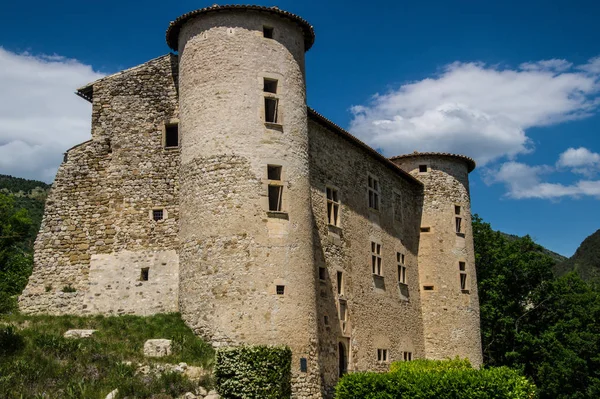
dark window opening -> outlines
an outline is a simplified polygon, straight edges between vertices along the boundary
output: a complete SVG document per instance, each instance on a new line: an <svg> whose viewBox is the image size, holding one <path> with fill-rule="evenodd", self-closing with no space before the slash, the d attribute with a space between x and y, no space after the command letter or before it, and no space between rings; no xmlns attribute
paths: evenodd
<svg viewBox="0 0 600 399"><path fill-rule="evenodd" d="M326 268L322 267L319 267L319 279L323 281L325 281L326 280L327 272Z"/></svg>
<svg viewBox="0 0 600 399"><path fill-rule="evenodd" d="M456 233L460 233L462 232L461 227L462 229L462 219L460 217L456 217L455 219L455 223Z"/></svg>
<svg viewBox="0 0 600 399"><path fill-rule="evenodd" d="M464 262L459 262L459 270L462 271L466 271L466 263Z"/></svg>
<svg viewBox="0 0 600 399"><path fill-rule="evenodd" d="M388 353L387 349L377 349L377 360L380 362L387 362L388 360Z"/></svg>
<svg viewBox="0 0 600 399"><path fill-rule="evenodd" d="M325 315L324 318L324 325L327 325L325 326L329 325L329 320L328 316Z"/></svg>
<svg viewBox="0 0 600 399"><path fill-rule="evenodd" d="M339 271L337 273L337 291L338 295L342 295L344 293L343 284L343 272Z"/></svg>
<svg viewBox="0 0 600 399"><path fill-rule="evenodd" d="M340 378L347 373L348 362L346 348L344 344L340 342L339 344L338 342L338 374Z"/></svg>
<svg viewBox="0 0 600 399"><path fill-rule="evenodd" d="M283 285L277 285L276 287L276 291L277 295L284 295L285 290L285 286Z"/></svg>
<svg viewBox="0 0 600 399"><path fill-rule="evenodd" d="M267 165L267 169L268 179L271 180L281 180L282 168L281 166L275 165Z"/></svg>
<svg viewBox="0 0 600 399"><path fill-rule="evenodd" d="M368 176L368 192L369 196L368 201L369 208L376 210L379 210L380 190L379 181L375 178Z"/></svg>
<svg viewBox="0 0 600 399"><path fill-rule="evenodd" d="M328 224L335 226L339 226L339 208L340 204L338 194L338 190L331 188L326 188L327 204L327 208Z"/></svg>
<svg viewBox="0 0 600 399"><path fill-rule="evenodd" d="M422 232L430 232L430 227L421 227L420 230Z"/></svg>
<svg viewBox="0 0 600 399"><path fill-rule="evenodd" d="M140 280L143 281L148 281L149 279L149 268L142 268L141 271Z"/></svg>
<svg viewBox="0 0 600 399"><path fill-rule="evenodd" d="M423 173L427 172L427 165L419 165L419 172Z"/></svg>
<svg viewBox="0 0 600 399"><path fill-rule="evenodd" d="M264 78L264 86L263 91L265 92L277 94L277 89L278 81L274 79L272 79Z"/></svg>
<svg viewBox="0 0 600 399"><path fill-rule="evenodd" d="M153 220L156 221L162 220L164 217L164 213L163 209L158 209L160 210L153 210Z"/></svg>
<svg viewBox="0 0 600 399"><path fill-rule="evenodd" d="M270 98L268 97L266 98L265 99L265 121L269 123L277 123L278 121L277 109L278 107L278 99L274 98Z"/></svg>
<svg viewBox="0 0 600 399"><path fill-rule="evenodd" d="M424 287L423 285L423 290L428 291L432 291L434 290L434 286L432 285L425 285Z"/></svg>
<svg viewBox="0 0 600 399"><path fill-rule="evenodd" d="M412 361L412 352L403 352L403 360L406 361Z"/></svg>
<svg viewBox="0 0 600 399"><path fill-rule="evenodd" d="M340 300L339 303L339 310L340 314L339 315L340 321L345 322L347 319L347 304L345 300Z"/></svg>
<svg viewBox="0 0 600 399"><path fill-rule="evenodd" d="M461 206L455 205L455 215L460 215L461 213Z"/></svg>
<svg viewBox="0 0 600 399"><path fill-rule="evenodd" d="M300 361L300 371L303 372L307 372L307 359L305 358L301 358Z"/></svg>
<svg viewBox="0 0 600 399"><path fill-rule="evenodd" d="M263 26L263 36L266 38L273 39L274 28L265 26Z"/></svg>
<svg viewBox="0 0 600 399"><path fill-rule="evenodd" d="M375 243L376 242L371 242L371 257L372 273L376 275L381 276L382 274L382 265L381 248L381 244Z"/></svg>
<svg viewBox="0 0 600 399"><path fill-rule="evenodd" d="M282 199L283 187L279 185L268 185L269 207L269 211L280 212L282 211Z"/></svg>
<svg viewBox="0 0 600 399"><path fill-rule="evenodd" d="M461 273L460 276L460 282L461 290L466 290L467 288L467 274L465 273Z"/></svg>
<svg viewBox="0 0 600 399"><path fill-rule="evenodd" d="M167 124L165 127L165 147L169 148L170 147L177 147L179 146L178 137L178 125L176 124Z"/></svg>

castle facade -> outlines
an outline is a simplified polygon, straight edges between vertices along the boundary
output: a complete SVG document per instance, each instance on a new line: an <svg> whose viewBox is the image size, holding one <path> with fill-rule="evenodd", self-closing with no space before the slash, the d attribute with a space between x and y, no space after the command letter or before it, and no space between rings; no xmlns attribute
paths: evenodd
<svg viewBox="0 0 600 399"><path fill-rule="evenodd" d="M314 43L313 27L299 17L279 9L256 6L214 6L181 15L167 29L167 43L177 54L166 55L79 88L77 94L92 103L92 139L68 150L55 178L35 247L35 267L29 283L19 300L21 311L33 314L149 314L178 311L194 331L216 346L242 344L286 344L293 350L293 396L304 398L330 397L339 376L348 371L385 370L391 361L424 358L468 357L475 366L482 364L477 287L472 233L468 174L476 166L469 157L442 153L416 153L386 158L306 105L304 54Z"/></svg>

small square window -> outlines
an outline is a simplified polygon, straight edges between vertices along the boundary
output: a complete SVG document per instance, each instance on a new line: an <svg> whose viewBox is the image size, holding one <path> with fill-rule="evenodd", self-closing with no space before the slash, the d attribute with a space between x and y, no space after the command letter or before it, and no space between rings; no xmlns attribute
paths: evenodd
<svg viewBox="0 0 600 399"><path fill-rule="evenodd" d="M168 148L178 147L179 145L178 130L178 124L169 124L165 125L165 147Z"/></svg>
<svg viewBox="0 0 600 399"><path fill-rule="evenodd" d="M327 273L327 269L324 267L319 267L319 278L321 281L325 281L326 279Z"/></svg>
<svg viewBox="0 0 600 399"><path fill-rule="evenodd" d="M278 81L276 79L272 79L264 78L264 86L263 91L266 92L276 94L277 92Z"/></svg>
<svg viewBox="0 0 600 399"><path fill-rule="evenodd" d="M462 271L466 271L466 263L464 262L459 262L459 270Z"/></svg>
<svg viewBox="0 0 600 399"><path fill-rule="evenodd" d="M403 352L403 360L406 361L412 361L413 357L412 356L412 352L405 352L407 351Z"/></svg>
<svg viewBox="0 0 600 399"><path fill-rule="evenodd" d="M267 171L268 179L271 180L281 180L282 170L282 166L276 165L267 165Z"/></svg>
<svg viewBox="0 0 600 399"><path fill-rule="evenodd" d="M424 285L423 288L424 291L432 291L434 290L434 286L432 285Z"/></svg>
<svg viewBox="0 0 600 399"><path fill-rule="evenodd" d="M430 227L421 227L420 230L423 233L427 233L431 231Z"/></svg>
<svg viewBox="0 0 600 399"><path fill-rule="evenodd" d="M456 204L454 208L455 210L455 215L460 215L461 213L461 206L457 205Z"/></svg>
<svg viewBox="0 0 600 399"><path fill-rule="evenodd" d="M162 220L164 217L164 210L162 209L156 209L152 211L153 220L156 221Z"/></svg>
<svg viewBox="0 0 600 399"><path fill-rule="evenodd" d="M141 271L140 277L140 281L148 281L149 279L149 268L142 268Z"/></svg>
<svg viewBox="0 0 600 399"><path fill-rule="evenodd" d="M274 29L273 27L263 26L263 36L266 38L273 39Z"/></svg>
<svg viewBox="0 0 600 399"><path fill-rule="evenodd" d="M428 168L427 169L427 165L419 165L419 172L422 173L426 173Z"/></svg>
<svg viewBox="0 0 600 399"><path fill-rule="evenodd" d="M265 97L265 122L272 123L278 123L278 99L270 97Z"/></svg>
<svg viewBox="0 0 600 399"><path fill-rule="evenodd" d="M283 285L277 285L276 287L276 291L277 295L284 295L285 291L285 286Z"/></svg>
<svg viewBox="0 0 600 399"><path fill-rule="evenodd" d="M377 349L377 360L380 362L387 362L388 360L388 350L386 349Z"/></svg>

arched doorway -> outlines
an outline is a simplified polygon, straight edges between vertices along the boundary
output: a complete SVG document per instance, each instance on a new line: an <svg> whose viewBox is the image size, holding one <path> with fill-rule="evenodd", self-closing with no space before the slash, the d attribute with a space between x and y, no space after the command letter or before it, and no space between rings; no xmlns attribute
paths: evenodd
<svg viewBox="0 0 600 399"><path fill-rule="evenodd" d="M346 347L342 342L339 342L338 347L338 358L339 364L338 368L339 372L340 379L343 375L347 373L348 359Z"/></svg>

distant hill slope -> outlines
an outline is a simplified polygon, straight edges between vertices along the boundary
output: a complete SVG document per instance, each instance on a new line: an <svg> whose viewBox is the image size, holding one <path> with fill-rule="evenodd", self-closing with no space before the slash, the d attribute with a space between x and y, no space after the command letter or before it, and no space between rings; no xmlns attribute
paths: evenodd
<svg viewBox="0 0 600 399"><path fill-rule="evenodd" d="M568 258L564 256L550 250L540 245L542 253L552 258L558 264L563 262L567 260ZM499 232L509 240L514 240L520 237L518 237L518 236L501 232Z"/></svg>
<svg viewBox="0 0 600 399"><path fill-rule="evenodd" d="M45 183L40 181L32 180L5 175L0 174L0 192L10 195L14 198L16 208L26 208L33 223L32 227L24 245L29 248L33 248L33 243L40 227L43 215L45 202L47 195L51 185Z"/></svg>
<svg viewBox="0 0 600 399"><path fill-rule="evenodd" d="M586 238L581 244L572 257L556 265L555 270L558 275L562 275L574 270L585 280L596 279L600 277L600 230L597 230L596 232Z"/></svg>

